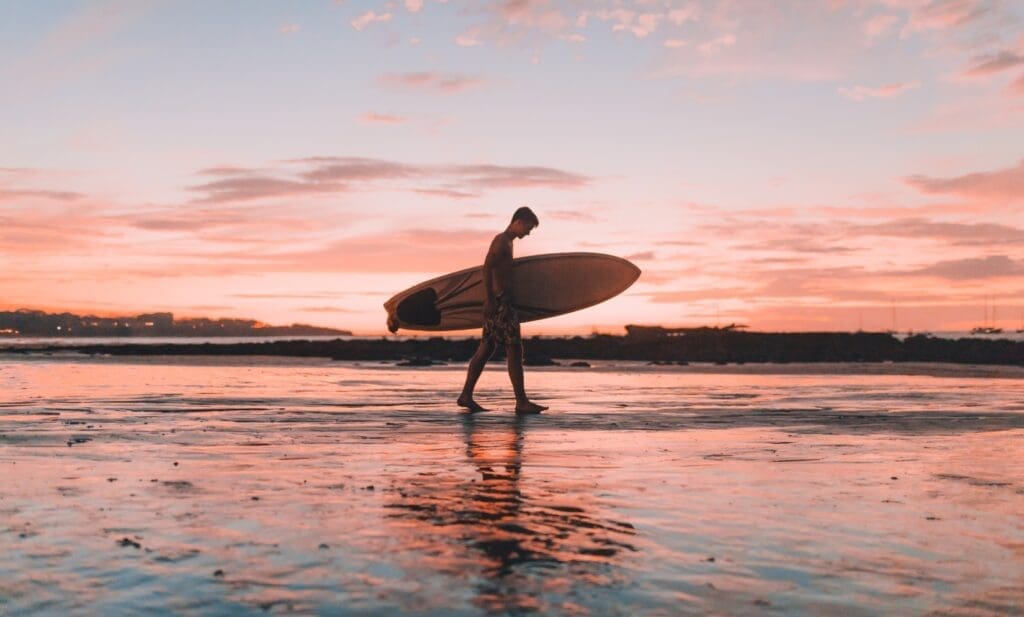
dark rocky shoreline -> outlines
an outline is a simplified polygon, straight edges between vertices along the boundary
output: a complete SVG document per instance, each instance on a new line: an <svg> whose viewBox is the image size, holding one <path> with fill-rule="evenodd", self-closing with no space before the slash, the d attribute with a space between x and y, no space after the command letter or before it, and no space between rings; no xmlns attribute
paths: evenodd
<svg viewBox="0 0 1024 617"><path fill-rule="evenodd" d="M525 341L527 365L552 365L553 359L645 361L658 364L711 363L912 362L1024 366L1024 342L973 338L946 339L917 335L901 339L886 333L765 333L701 327L681 334L650 333L621 336L601 335L558 338L534 337ZM477 339L454 339L434 337L421 339L300 340L222 344L216 343L110 344L0 348L2 353L27 354L74 352L90 355L137 356L268 356L319 357L350 361L413 361L409 365L420 366L443 362L464 362L470 358L477 346Z"/></svg>

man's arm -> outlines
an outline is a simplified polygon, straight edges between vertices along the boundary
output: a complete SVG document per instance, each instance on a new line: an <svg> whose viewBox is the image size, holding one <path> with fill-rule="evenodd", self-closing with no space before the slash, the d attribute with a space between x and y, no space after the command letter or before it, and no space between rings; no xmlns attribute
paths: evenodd
<svg viewBox="0 0 1024 617"><path fill-rule="evenodd" d="M509 255L508 248L500 235L495 237L490 246L483 267L483 282L485 289L485 298L484 311L487 315L495 308L495 297L497 287L502 293L508 293L508 282L504 272Z"/></svg>

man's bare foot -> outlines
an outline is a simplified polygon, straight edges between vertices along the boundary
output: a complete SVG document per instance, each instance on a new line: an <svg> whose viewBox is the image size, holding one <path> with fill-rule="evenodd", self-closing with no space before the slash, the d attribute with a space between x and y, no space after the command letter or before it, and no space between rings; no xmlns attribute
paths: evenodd
<svg viewBox="0 0 1024 617"><path fill-rule="evenodd" d="M515 410L517 414L522 415L538 414L549 408L546 406L539 405L530 401L523 402L517 403Z"/></svg>
<svg viewBox="0 0 1024 617"><path fill-rule="evenodd" d="M476 403L473 398L462 394L457 401L458 405L467 409L471 413L484 412L489 410Z"/></svg>

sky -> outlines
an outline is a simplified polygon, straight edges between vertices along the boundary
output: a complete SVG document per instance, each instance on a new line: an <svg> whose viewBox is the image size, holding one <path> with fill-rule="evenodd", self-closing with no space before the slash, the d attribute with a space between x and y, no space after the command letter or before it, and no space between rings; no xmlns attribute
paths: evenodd
<svg viewBox="0 0 1024 617"><path fill-rule="evenodd" d="M959 330L981 325L1024 328L1024 3L1013 0L849 0L789 1L593 0L95 1L0 1L0 311L21 308L114 314L169 310L180 316L247 317L274 324L309 323L369 334L385 333L384 300L421 280L481 263L489 242L521 204L533 207L542 224L516 246L516 255L593 250L629 258L644 274L625 294L585 311L524 325L524 334L618 332L625 323L687 326L741 323L757 330Z"/></svg>

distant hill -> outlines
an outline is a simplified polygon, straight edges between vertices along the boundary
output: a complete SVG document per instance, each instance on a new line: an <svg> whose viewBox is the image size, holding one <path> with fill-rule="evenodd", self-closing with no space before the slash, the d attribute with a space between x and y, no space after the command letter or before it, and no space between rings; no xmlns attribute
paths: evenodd
<svg viewBox="0 0 1024 617"><path fill-rule="evenodd" d="M119 317L99 317L91 315L82 316L69 313L48 313L36 310L20 309L16 311L0 311L0 336L47 337L175 337L320 336L352 336L350 331L299 324L284 326L272 326L248 319L214 319L203 318L175 319L172 313L161 312Z"/></svg>

